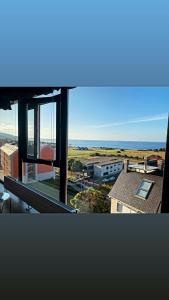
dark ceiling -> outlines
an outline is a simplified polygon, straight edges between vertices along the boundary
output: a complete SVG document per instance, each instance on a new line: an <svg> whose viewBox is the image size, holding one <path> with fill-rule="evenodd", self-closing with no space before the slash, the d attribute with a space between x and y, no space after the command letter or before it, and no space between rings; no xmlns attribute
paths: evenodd
<svg viewBox="0 0 169 300"><path fill-rule="evenodd" d="M19 88L8 87L4 88L0 88L0 109L11 109L11 105L14 101L18 100L31 98L35 96L46 95L53 92L54 90L58 90L62 87L23 87Z"/></svg>

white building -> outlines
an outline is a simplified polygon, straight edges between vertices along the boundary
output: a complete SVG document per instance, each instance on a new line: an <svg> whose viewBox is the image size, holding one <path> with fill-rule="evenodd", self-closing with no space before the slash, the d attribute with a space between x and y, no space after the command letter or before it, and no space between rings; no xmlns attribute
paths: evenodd
<svg viewBox="0 0 169 300"><path fill-rule="evenodd" d="M119 173L120 173L123 168L123 161L117 160L113 160L115 161L111 161L99 163L94 165L94 176L97 177L102 177L112 175Z"/></svg>

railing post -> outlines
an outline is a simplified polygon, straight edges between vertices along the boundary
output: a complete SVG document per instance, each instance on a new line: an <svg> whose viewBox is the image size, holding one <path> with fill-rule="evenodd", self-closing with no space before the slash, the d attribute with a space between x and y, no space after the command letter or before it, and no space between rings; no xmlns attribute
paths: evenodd
<svg viewBox="0 0 169 300"><path fill-rule="evenodd" d="M22 180L22 175L23 177L22 170L22 162L24 157L27 152L27 112L26 105L21 101L23 100L19 100L18 103L18 178L21 182Z"/></svg>
<svg viewBox="0 0 169 300"><path fill-rule="evenodd" d="M168 116L168 121L167 136L166 147L165 162L164 175L163 184L162 201L161 209L161 213L169 213L169 114Z"/></svg>
<svg viewBox="0 0 169 300"><path fill-rule="evenodd" d="M66 88L61 88L61 149L60 168L60 201L66 204L67 204L67 163L68 143L68 89Z"/></svg>

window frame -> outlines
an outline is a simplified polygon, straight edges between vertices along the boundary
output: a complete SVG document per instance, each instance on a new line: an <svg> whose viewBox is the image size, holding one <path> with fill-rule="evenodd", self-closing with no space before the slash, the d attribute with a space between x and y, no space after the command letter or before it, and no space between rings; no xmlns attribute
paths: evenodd
<svg viewBox="0 0 169 300"><path fill-rule="evenodd" d="M23 176L22 171L22 163L29 163L42 164L60 168L60 179L59 200L65 204L67 204L67 166L68 144L68 93L69 87L62 87L60 94L50 97L44 97L40 98L40 97L28 99L22 99L18 100L18 159L19 177L19 181L23 182L22 181ZM41 104L49 103L57 101L56 116L56 151L57 155L55 160L46 160L38 158L31 158L27 156L27 105L32 103L32 107L37 107L37 103L43 102ZM36 125L35 128L36 131Z"/></svg>
<svg viewBox="0 0 169 300"><path fill-rule="evenodd" d="M123 207L124 205L118 202L117 203L117 211L118 213L122 213L123 211ZM121 208L121 210L119 212L118 207L119 205Z"/></svg>
<svg viewBox="0 0 169 300"><path fill-rule="evenodd" d="M137 190L135 195L139 198L144 199L142 200L146 200L148 197L155 182L147 179L142 179L142 180ZM143 188L141 188L141 187L143 183L143 182L147 182L151 184L148 190L147 190ZM140 190L146 192L146 196L144 197L141 196L137 194Z"/></svg>
<svg viewBox="0 0 169 300"><path fill-rule="evenodd" d="M22 144L26 146L24 148L25 150L26 151L22 152L22 162L27 163L45 164L48 165L56 167L60 167L60 138L61 134L60 129L60 118L61 118L60 114L61 98L60 94L50 97L27 99L23 101L19 104L22 105L22 111L24 111L25 119L24 117L22 121L22 125L25 131L21 133ZM56 154L57 152L56 157L54 160L47 160L40 158L39 159L40 149L40 106L43 105L50 103L56 103ZM28 112L30 109L34 109L34 155L30 155L28 152ZM20 119L21 113L18 117L21 121L21 117Z"/></svg>

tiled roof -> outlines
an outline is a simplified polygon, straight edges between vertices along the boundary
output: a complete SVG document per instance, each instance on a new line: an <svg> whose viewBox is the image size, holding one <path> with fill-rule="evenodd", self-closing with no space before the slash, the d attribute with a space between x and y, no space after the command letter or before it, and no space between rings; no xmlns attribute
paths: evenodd
<svg viewBox="0 0 169 300"><path fill-rule="evenodd" d="M161 176L149 174L144 174L137 172L130 172L126 173L122 171L112 189L109 194L110 197L120 201L125 204L136 209L141 211L145 213L156 213L159 211L159 207L162 199L162 197L163 177ZM146 179L154 182L154 183L147 199L141 199L136 196L136 193L143 179Z"/></svg>

